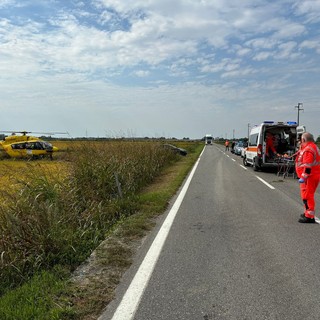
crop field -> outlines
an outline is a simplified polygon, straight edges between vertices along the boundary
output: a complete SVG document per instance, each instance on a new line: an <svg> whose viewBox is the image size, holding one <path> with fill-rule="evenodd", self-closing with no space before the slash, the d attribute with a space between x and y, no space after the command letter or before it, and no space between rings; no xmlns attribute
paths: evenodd
<svg viewBox="0 0 320 320"><path fill-rule="evenodd" d="M122 149L126 146L130 146L132 152L134 150L131 146L136 143L128 142L86 141L61 141L59 140L50 142L54 145L59 148L59 152L55 153L53 161L46 158L32 161L27 159L12 159L5 155L4 151L0 151L0 199L3 199L3 195L10 195L19 191L19 188L29 182L38 174L43 174L48 178L54 180L62 180L69 175L72 166L71 163L78 155L83 154L84 149L89 148L95 153L105 152L106 148L110 148L113 151L118 148ZM177 146L188 149L190 142L179 142ZM141 144L138 141L137 144Z"/></svg>
<svg viewBox="0 0 320 320"><path fill-rule="evenodd" d="M124 140L102 141L78 141L49 141L61 151L53 153L53 160L45 158L36 160L26 159L11 159L0 154L0 318L20 320L29 319L67 319L66 313L71 312L70 319L73 319L73 312L69 307L71 298L77 312L96 312L101 297L101 301L112 299L112 292L106 292L102 284L96 295L90 291L86 304L73 293L63 303L63 308L53 302L57 299L49 297L61 294L68 282L68 275L86 260L86 259L118 224L125 226L124 221L131 221L124 233L131 239L141 236L149 223L140 226L150 213L157 215L159 211L164 210L170 198L200 154L204 144L194 141L173 141L168 143L187 150L188 154L185 158L176 150L164 145L168 141L128 141ZM130 263L129 251L124 248L117 246L101 259L122 270ZM172 176L172 187L152 188L153 184L159 185ZM25 296L32 297L39 302L36 309L33 303L22 303ZM44 296L43 287L49 290Z"/></svg>
<svg viewBox="0 0 320 320"><path fill-rule="evenodd" d="M59 179L68 174L68 163L64 161L52 161L48 160L32 161L6 159L0 161L0 193L1 197L5 194L11 194L15 192L18 192L20 187L28 182L37 171L45 173L49 176Z"/></svg>
<svg viewBox="0 0 320 320"><path fill-rule="evenodd" d="M33 179L38 174L44 175L48 178L56 180L61 180L69 174L70 168L70 163L67 161L68 153L73 144L72 142L65 142L55 141L54 145L58 147L61 151L54 155L54 159L52 162L50 159L46 158L38 160L20 159L9 158L2 149L0 153L0 199L3 205L6 199L11 196L20 191L20 189Z"/></svg>
<svg viewBox="0 0 320 320"><path fill-rule="evenodd" d="M71 155L81 151L86 144L90 144L91 147L98 150L105 147L106 142L100 141L93 142L75 141L56 141L50 142L55 146L59 148L59 152L55 153L53 161L47 158L38 160L22 159L14 159L7 156L3 150L0 150L0 195L7 194L11 194L18 191L21 186L33 179L36 173L41 173L52 179L56 179L61 180L70 174L70 159Z"/></svg>
<svg viewBox="0 0 320 320"><path fill-rule="evenodd" d="M62 151L54 153L53 159L26 160L20 159L0 159L0 280L3 284L0 293L18 284L39 271L52 268L57 264L73 268L86 258L104 237L105 233L118 221L135 213L137 193L144 188L158 176L163 169L180 160L182 155L163 147L163 142L129 141L58 141L52 143ZM187 142L175 144L192 152L199 144Z"/></svg>

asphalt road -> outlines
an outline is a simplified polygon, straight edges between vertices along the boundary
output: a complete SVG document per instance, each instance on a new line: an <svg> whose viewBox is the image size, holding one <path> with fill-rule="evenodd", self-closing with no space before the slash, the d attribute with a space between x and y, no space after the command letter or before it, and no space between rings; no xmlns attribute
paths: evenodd
<svg viewBox="0 0 320 320"><path fill-rule="evenodd" d="M320 275L319 224L310 225L300 224L297 221L303 209L299 194L299 188L297 180L291 177L283 178L278 176L273 172L255 172L250 168L243 167L241 157L224 152L224 148L214 145L205 148L173 222L158 258L152 258L156 263L149 275L143 274L141 279L147 279L140 298L130 314L122 317L119 309L127 310L132 307L125 304L122 299L139 267L161 227L161 223L145 241L138 254L134 264L125 276L117 291L117 297L101 316L99 320L200 320L223 319L234 320L288 319L293 320L320 319ZM138 295L136 290L128 301L132 301ZM317 203L320 208L320 196L318 191L316 198Z"/></svg>

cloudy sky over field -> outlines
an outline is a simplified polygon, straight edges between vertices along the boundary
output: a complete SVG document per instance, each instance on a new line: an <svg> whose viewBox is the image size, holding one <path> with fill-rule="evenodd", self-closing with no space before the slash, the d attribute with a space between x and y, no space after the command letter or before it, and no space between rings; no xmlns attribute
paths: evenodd
<svg viewBox="0 0 320 320"><path fill-rule="evenodd" d="M153 137L199 138L208 133L229 138L246 136L248 127L266 120L297 120L297 103L303 103L299 121L318 137L320 132L320 0L240 0L88 0L84 1L70 0L0 0L0 130L68 131L71 136L128 137L148 136Z"/></svg>

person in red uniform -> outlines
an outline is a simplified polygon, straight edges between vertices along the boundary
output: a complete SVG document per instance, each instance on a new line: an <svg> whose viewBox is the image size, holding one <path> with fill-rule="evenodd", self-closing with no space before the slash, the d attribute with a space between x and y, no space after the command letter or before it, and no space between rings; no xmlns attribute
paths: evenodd
<svg viewBox="0 0 320 320"><path fill-rule="evenodd" d="M274 136L269 132L267 132L266 137L266 154L269 158L273 158L274 156L278 155L278 154L274 145Z"/></svg>
<svg viewBox="0 0 320 320"><path fill-rule="evenodd" d="M225 151L229 151L229 142L227 139L225 142Z"/></svg>
<svg viewBox="0 0 320 320"><path fill-rule="evenodd" d="M312 133L305 132L301 137L301 143L300 150L298 151L295 164L297 176L298 176L300 185L300 194L305 207L304 215L303 213L298 221L301 223L315 223L315 202L314 195L319 184L320 178L320 153L319 149L315 143Z"/></svg>

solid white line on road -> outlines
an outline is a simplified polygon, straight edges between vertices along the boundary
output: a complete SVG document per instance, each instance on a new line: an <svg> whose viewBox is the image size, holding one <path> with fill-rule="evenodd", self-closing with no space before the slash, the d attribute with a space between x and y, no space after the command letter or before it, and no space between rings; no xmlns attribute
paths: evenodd
<svg viewBox="0 0 320 320"><path fill-rule="evenodd" d="M245 170L247 170L247 168L245 166L241 165L239 166Z"/></svg>
<svg viewBox="0 0 320 320"><path fill-rule="evenodd" d="M257 176L256 175L257 178L271 189L276 189L274 187L261 178Z"/></svg>
<svg viewBox="0 0 320 320"><path fill-rule="evenodd" d="M179 195L159 231L144 259L141 264L130 285L122 299L111 320L132 320L139 305L143 293L148 283L163 246L179 208L188 189L189 185L198 165L203 152L203 151L194 166ZM103 315L98 319L102 320L104 319Z"/></svg>

